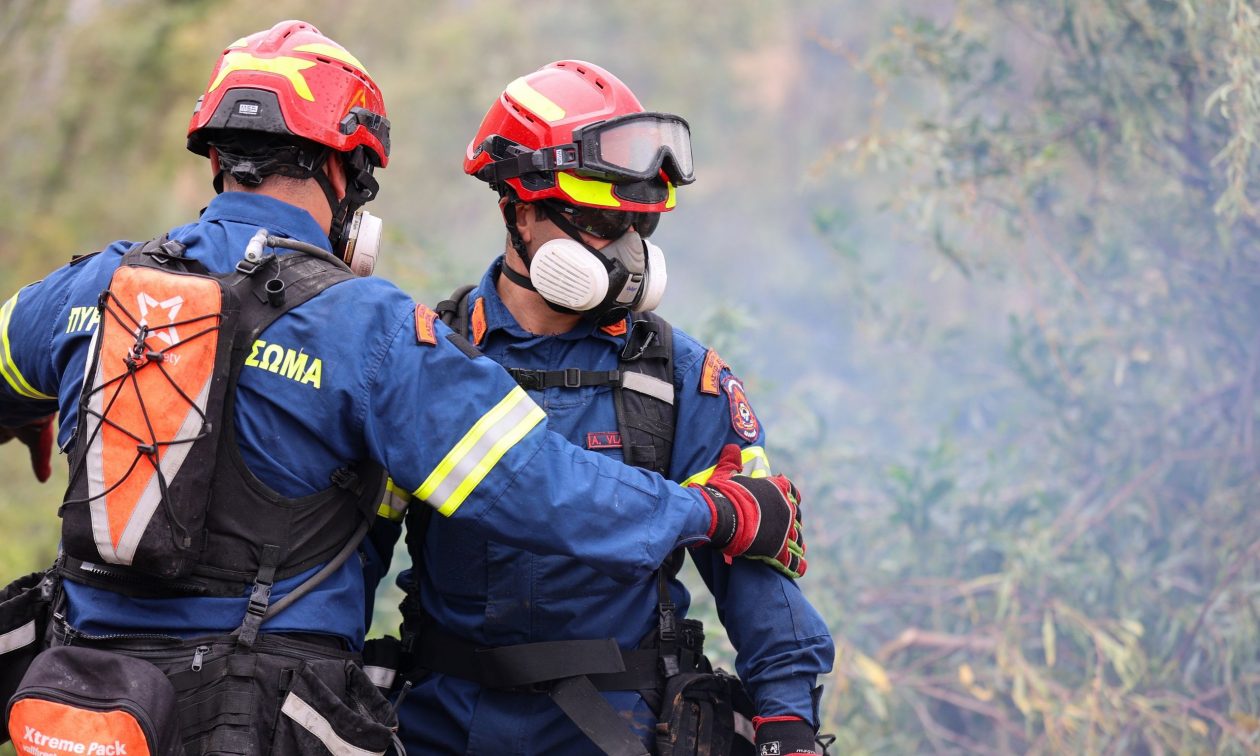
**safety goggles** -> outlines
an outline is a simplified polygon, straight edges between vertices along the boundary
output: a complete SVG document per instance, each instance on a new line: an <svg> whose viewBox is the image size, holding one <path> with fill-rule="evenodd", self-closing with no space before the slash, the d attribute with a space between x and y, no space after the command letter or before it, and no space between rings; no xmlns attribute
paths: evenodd
<svg viewBox="0 0 1260 756"><path fill-rule="evenodd" d="M585 126L573 131L573 140L581 152L575 172L617 179L648 180L656 177L662 169L676 186L694 182L694 170L689 127L685 119L674 115L649 112L630 114Z"/></svg>
<svg viewBox="0 0 1260 756"><path fill-rule="evenodd" d="M547 207L557 213L578 230L605 240L612 240L621 237L633 226L641 237L646 238L652 234L659 223L661 213L612 211L582 206L573 206L551 200L543 201Z"/></svg>
<svg viewBox="0 0 1260 756"><path fill-rule="evenodd" d="M657 178L662 170L675 186L694 182L694 168L688 124L682 117L663 113L645 112L625 115L581 127L572 133L573 143L545 148L508 157L485 166L477 175L484 180L494 182L536 172L567 171L616 183L644 181ZM493 155L495 145L487 145Z"/></svg>

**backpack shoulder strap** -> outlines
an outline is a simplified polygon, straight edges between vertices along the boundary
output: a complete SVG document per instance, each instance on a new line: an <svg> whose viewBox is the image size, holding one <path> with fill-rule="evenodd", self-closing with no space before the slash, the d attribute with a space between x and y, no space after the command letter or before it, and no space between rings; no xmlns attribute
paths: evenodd
<svg viewBox="0 0 1260 756"><path fill-rule="evenodd" d="M628 464L645 468L668 477L676 423L672 325L653 312L634 314L625 346L620 356L621 385L614 389L614 400L619 429L621 433L623 457Z"/></svg>
<svg viewBox="0 0 1260 756"><path fill-rule="evenodd" d="M436 305L435 310L442 322L465 339L469 338L470 332L467 302L469 295L475 286L470 283L457 288L447 299L443 300Z"/></svg>

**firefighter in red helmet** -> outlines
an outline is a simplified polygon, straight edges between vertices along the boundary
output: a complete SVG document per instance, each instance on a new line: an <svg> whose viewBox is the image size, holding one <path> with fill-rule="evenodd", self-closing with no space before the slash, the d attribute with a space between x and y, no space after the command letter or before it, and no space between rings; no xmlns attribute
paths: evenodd
<svg viewBox="0 0 1260 756"><path fill-rule="evenodd" d="M835 647L824 623L793 581L806 571L802 552L790 546L770 561L730 560L708 545L678 551L654 574L623 582L568 557L540 555L436 520L410 529L408 540L414 567L402 574L404 626L415 656L409 691L400 704L400 734L410 753L610 754L779 753L813 753L818 716L816 678L830 669ZM465 154L464 171L495 188L507 233L506 249L475 286L462 288L437 307L444 320L512 374L571 442L680 482L699 483L737 471L765 482L770 471L762 427L738 378L719 356L653 313L666 286L665 256L650 238L663 214L675 208L677 188L694 181L689 125L677 115L646 111L625 83L596 64L565 59L512 81L493 103ZM713 673L703 651L704 629L685 617L690 595L675 575L689 550L737 650L738 677ZM587 505L598 512L619 506L612 491Z"/></svg>
<svg viewBox="0 0 1260 756"><path fill-rule="evenodd" d="M365 571L385 559L363 535L402 491L424 502L416 507L534 553L565 553L626 580L649 573L680 543L711 542L729 554L774 557L799 538L790 483L729 476L687 488L574 447L550 430L546 415L511 378L392 284L370 276L381 227L362 207L378 194L374 171L390 162L389 122L379 88L358 59L308 23L287 20L224 49L188 126L188 148L209 158L217 195L197 220L143 243L116 242L18 291L0 309L0 440L16 437L32 449L37 476L46 472L46 430L59 412L59 444L68 454L71 475L62 505L62 554L48 580L18 581L0 596L0 684L10 684L30 664L9 708L9 730L21 753L90 742L115 753L383 753L394 739L395 714L359 665L365 622ZM584 505L612 489L621 504L616 511L594 511ZM45 637L54 648L34 654Z"/></svg>

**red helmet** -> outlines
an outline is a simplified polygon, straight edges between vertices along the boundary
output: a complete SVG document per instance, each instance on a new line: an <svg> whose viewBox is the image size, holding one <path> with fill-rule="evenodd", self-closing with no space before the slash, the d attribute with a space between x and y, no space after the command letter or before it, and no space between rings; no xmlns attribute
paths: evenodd
<svg viewBox="0 0 1260 756"><path fill-rule="evenodd" d="M665 212L675 206L675 187L694 181L689 126L681 117L645 111L634 94L623 82L602 68L583 61L567 60L552 63L510 83L490 108L467 149L464 170L505 192L508 187L524 203L553 198L566 204L627 212Z"/></svg>
<svg viewBox="0 0 1260 756"><path fill-rule="evenodd" d="M206 156L215 131L248 131L303 138L347 154L362 146L372 164L385 167L389 153L389 125L380 89L353 55L308 23L290 20L231 43L223 52L212 73L205 93L199 98L188 127L188 149Z"/></svg>

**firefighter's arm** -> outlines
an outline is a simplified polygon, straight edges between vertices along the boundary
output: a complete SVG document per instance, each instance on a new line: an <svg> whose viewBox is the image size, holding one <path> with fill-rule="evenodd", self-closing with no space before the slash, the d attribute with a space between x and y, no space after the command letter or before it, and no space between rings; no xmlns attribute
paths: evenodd
<svg viewBox="0 0 1260 756"><path fill-rule="evenodd" d="M48 346L51 341L50 334L55 319L57 292L41 282L29 286L12 295L0 308L0 379L0 445L15 440L27 447L33 472L39 481L45 482L51 475L51 455L54 433L54 416L57 409L56 388Z"/></svg>
<svg viewBox="0 0 1260 756"><path fill-rule="evenodd" d="M817 721L815 685L818 676L831 670L835 646L822 618L789 577L753 560L727 560L710 548L698 547L689 550L698 570L715 599L720 617L737 652L736 669L754 697L759 717L758 742L778 740L783 750L811 740ZM680 345L676 371L678 423L671 470L694 481L707 481L715 472L714 462L727 444L740 444L743 472L758 477L771 476L770 462L764 450L765 434L741 382L715 352L706 350L676 330L675 344Z"/></svg>
<svg viewBox="0 0 1260 756"><path fill-rule="evenodd" d="M379 457L398 486L442 515L478 528L497 541L538 553L571 556L617 579L631 581L649 574L679 545L729 536L736 545L755 547L744 534L751 522L722 502L711 506L704 496L641 469L629 467L572 445L548 429L545 414L499 365L477 353L450 330L419 309L393 326L392 338L373 375L364 427L371 454ZM715 533L718 521L735 523L734 533Z"/></svg>

